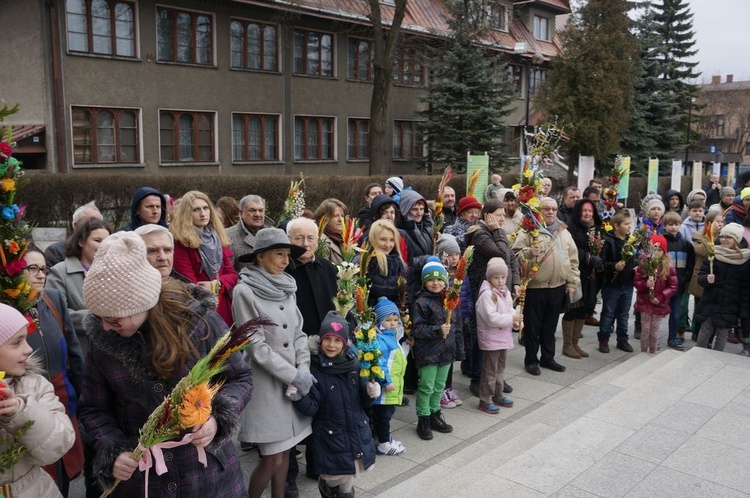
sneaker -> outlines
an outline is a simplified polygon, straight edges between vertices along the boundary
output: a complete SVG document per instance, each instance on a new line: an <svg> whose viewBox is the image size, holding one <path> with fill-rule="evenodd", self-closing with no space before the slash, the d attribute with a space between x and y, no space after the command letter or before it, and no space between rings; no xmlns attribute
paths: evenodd
<svg viewBox="0 0 750 498"><path fill-rule="evenodd" d="M406 448L405 447L401 441L393 440L391 437L390 443L393 447L398 448L401 450L399 454L405 452Z"/></svg>
<svg viewBox="0 0 750 498"><path fill-rule="evenodd" d="M489 414L498 414L500 410L499 406L493 403L485 403L480 401L478 405L479 410Z"/></svg>
<svg viewBox="0 0 750 498"><path fill-rule="evenodd" d="M454 408L456 407L456 403L451 400L448 395L447 390L444 390L441 396L440 402L441 408Z"/></svg>
<svg viewBox="0 0 750 498"><path fill-rule="evenodd" d="M461 406L462 404L463 403L458 394L457 391L451 387L446 390L448 396L451 401L455 403L456 406Z"/></svg>
<svg viewBox="0 0 750 498"><path fill-rule="evenodd" d="M497 404L504 408L508 408L512 407L514 403L511 399L507 397L503 397Z"/></svg>
<svg viewBox="0 0 750 498"><path fill-rule="evenodd" d="M376 453L379 455L384 455L395 456L404 453L405 449L400 443L399 441L397 446L396 443L398 442L392 441L390 442L379 443L376 448Z"/></svg>
<svg viewBox="0 0 750 498"><path fill-rule="evenodd" d="M669 339L668 342L668 347L669 347L676 350L680 350L680 351L684 350L684 346L680 343L678 339Z"/></svg>

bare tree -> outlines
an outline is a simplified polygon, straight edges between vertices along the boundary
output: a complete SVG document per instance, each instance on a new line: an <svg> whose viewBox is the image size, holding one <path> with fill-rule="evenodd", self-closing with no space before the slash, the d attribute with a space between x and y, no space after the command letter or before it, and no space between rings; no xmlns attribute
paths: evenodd
<svg viewBox="0 0 750 498"><path fill-rule="evenodd" d="M374 37L374 56L373 60L374 72L373 90L371 100L369 143L370 155L370 175L377 175L389 174L391 161L388 138L388 125L387 121L390 89L392 85L394 54L407 4L407 0L395 0L393 7L387 5L388 10L393 10L393 17L389 27L383 20L380 0L368 0L370 5L372 26Z"/></svg>

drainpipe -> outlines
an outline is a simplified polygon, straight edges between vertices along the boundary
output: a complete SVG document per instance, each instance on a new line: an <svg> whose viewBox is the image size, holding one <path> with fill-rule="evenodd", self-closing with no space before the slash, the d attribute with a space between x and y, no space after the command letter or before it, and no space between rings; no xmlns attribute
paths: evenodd
<svg viewBox="0 0 750 498"><path fill-rule="evenodd" d="M57 0L47 0L49 8L53 85L53 111L55 128L54 132L57 157L57 173L67 173L67 155L65 139L66 134L64 105L63 98L64 93L63 88L63 80L62 71L60 27Z"/></svg>

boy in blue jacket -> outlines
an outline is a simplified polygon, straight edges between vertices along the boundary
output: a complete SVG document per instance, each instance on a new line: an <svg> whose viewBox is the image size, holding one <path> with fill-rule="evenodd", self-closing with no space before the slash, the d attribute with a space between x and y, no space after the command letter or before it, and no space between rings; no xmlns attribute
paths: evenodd
<svg viewBox="0 0 750 498"><path fill-rule="evenodd" d="M665 230L664 236L667 242L667 251L678 276L678 290L670 300L668 347L678 350L684 350L683 339L685 327L681 328L678 335L678 328L681 316L681 302L689 284L692 275L695 257L694 249L691 241L687 240L681 236L680 231L682 220L681 216L675 212L667 212L663 218Z"/></svg>
<svg viewBox="0 0 750 498"><path fill-rule="evenodd" d="M311 372L317 381L306 396L295 400L295 407L302 414L313 417L313 443L312 460L308 462L308 472L319 475L318 485L322 498L354 498L353 482L356 476L373 466L375 459L375 451L367 415L364 410L372 406L373 400L380 395L380 385L359 376L359 364L353 350L347 347L350 326L337 311L329 311L321 325L319 336L310 336ZM300 398L296 393L289 398Z"/></svg>

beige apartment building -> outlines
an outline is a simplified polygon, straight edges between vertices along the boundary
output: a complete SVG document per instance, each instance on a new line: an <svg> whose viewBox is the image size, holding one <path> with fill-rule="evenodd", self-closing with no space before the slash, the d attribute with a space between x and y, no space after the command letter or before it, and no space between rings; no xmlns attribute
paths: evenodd
<svg viewBox="0 0 750 498"><path fill-rule="evenodd" d="M12 126L18 154L28 168L58 173L86 172L248 174L367 175L369 115L372 86L372 42L367 0L5 0L0 3L0 31L4 34L0 61L0 97L22 109L3 124ZM517 154L521 128L539 115L527 102L546 75L548 64L561 48L555 34L570 12L569 0L483 0L489 28L485 46L510 61L509 71L516 82L518 96L505 139L509 152ZM413 173L426 152L415 115L430 75L423 50L434 38L450 35L445 24L446 10L440 0L409 0L394 67L389 113L393 174ZM386 21L393 14L392 0L379 3ZM541 54L545 62L532 66L532 55Z"/></svg>

